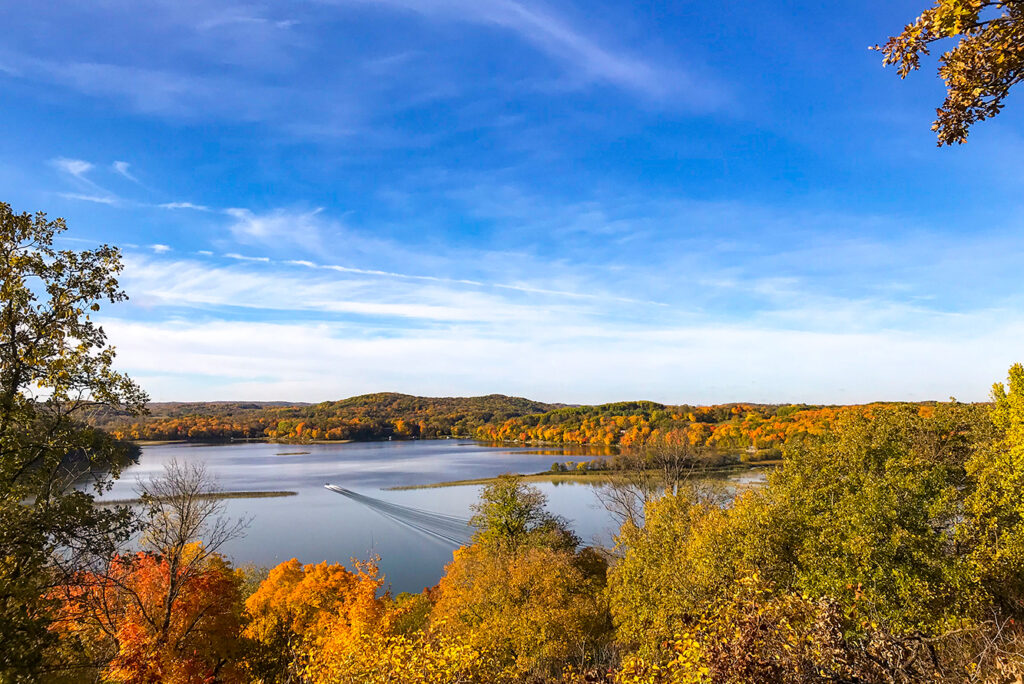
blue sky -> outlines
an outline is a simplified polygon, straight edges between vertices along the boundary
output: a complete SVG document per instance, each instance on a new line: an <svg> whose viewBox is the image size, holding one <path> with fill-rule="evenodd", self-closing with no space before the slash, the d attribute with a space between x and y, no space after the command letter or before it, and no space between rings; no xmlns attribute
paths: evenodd
<svg viewBox="0 0 1024 684"><path fill-rule="evenodd" d="M130 303L104 309L103 322L125 368L158 400L243 399L327 400L382 389L432 395L507 393L553 401L594 402L641 398L678 403L753 401L857 402L878 399L983 399L1013 361L1024 360L1023 104L1017 94L1000 117L976 127L965 147L937 149L929 125L944 92L930 59L922 72L903 82L868 49L918 14L923 2L618 2L594 3L521 0L337 0L274 2L104 0L100 2L5 3L0 9L6 37L0 49L0 197L19 211L43 210L69 220L68 247L106 241L123 246Z"/></svg>

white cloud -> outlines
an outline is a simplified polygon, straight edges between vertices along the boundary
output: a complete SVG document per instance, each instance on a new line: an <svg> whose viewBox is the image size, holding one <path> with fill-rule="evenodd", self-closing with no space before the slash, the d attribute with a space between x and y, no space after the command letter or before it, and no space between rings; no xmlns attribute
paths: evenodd
<svg viewBox="0 0 1024 684"><path fill-rule="evenodd" d="M351 315L378 317L383 325L391 326L393 317L443 322L458 321L482 325L540 324L566 315L576 307L547 302L538 307L491 293L456 289L441 283L427 284L399 279L389 281L350 273L346 278L321 269L315 276L276 271L265 257L249 257L238 254L225 254L241 264L214 266L194 260L157 260L134 255L126 256L123 286L133 295L133 301L151 309L158 306L218 309L239 308L293 314L297 311L313 312L328 316Z"/></svg>
<svg viewBox="0 0 1024 684"><path fill-rule="evenodd" d="M185 209L207 212L212 211L209 207L204 205L196 204L189 202L171 202L159 204L157 207L170 210Z"/></svg>
<svg viewBox="0 0 1024 684"><path fill-rule="evenodd" d="M158 254L165 253L172 251L172 249L170 246L163 244L153 244L149 246L153 251L153 252Z"/></svg>
<svg viewBox="0 0 1024 684"><path fill-rule="evenodd" d="M853 299L785 291L785 307L752 312L739 322L714 312L692 313L675 306L652 309L606 299L561 298L446 282L431 282L317 268L313 262L294 260L301 272L266 262L219 265L187 259L168 260L136 255L127 257L122 283L132 295L132 306L146 309L145 321L114 320L108 330L120 348L124 368L137 374L159 398L331 399L382 389L441 395L505 392L555 401L595 402L644 397L667 402L779 401L852 402L885 399L983 399L988 381L1000 378L1014 358L1024 326L1020 308L985 309L952 314L891 302ZM188 382L167 376L167 360L190 375ZM179 321L182 309L194 311Z"/></svg>
<svg viewBox="0 0 1024 684"><path fill-rule="evenodd" d="M52 84L92 97L105 98L123 102L136 112L180 118L213 117L247 121L265 119L290 100L287 87L270 86L221 75L206 75L168 69L90 61L58 61L21 56L17 58L20 78Z"/></svg>
<svg viewBox="0 0 1024 684"><path fill-rule="evenodd" d="M683 95L693 103L705 106L718 106L723 100L723 89L706 78L698 80L682 69L668 69L622 50L609 47L536 2L523 2L519 0L344 0L325 0L336 4L342 2L365 2L396 7L427 16L497 27L511 32L548 55L569 65L575 74L584 80L604 82L656 98L663 98L670 95Z"/></svg>
<svg viewBox="0 0 1024 684"><path fill-rule="evenodd" d="M236 253L225 253L223 256L234 260L256 262L270 262L269 257L255 256L249 256Z"/></svg>
<svg viewBox="0 0 1024 684"><path fill-rule="evenodd" d="M540 3L517 0L491 0L485 3L474 0L368 0L375 3L397 7L426 16L499 28L511 32L543 53L567 65L575 76L585 81L603 82L655 98L662 98L672 95L682 95L695 102L715 106L721 102L724 94L720 86L707 77L697 80L685 69L668 67L649 58L612 45L612 41L599 39Z"/></svg>
<svg viewBox="0 0 1024 684"><path fill-rule="evenodd" d="M115 196L108 195L104 196L79 193L59 193L60 197L67 199L90 202L112 206L119 206L121 203L120 199Z"/></svg>
<svg viewBox="0 0 1024 684"><path fill-rule="evenodd" d="M84 160L67 158L55 158L51 163L60 170L78 179L85 180L84 175L94 168L93 164Z"/></svg>
<svg viewBox="0 0 1024 684"><path fill-rule="evenodd" d="M61 172L76 186L86 192L66 193L59 194L64 198L116 206L124 204L122 199L101 186L87 176L96 166L90 162L79 159L61 157L51 160L50 163Z"/></svg>
<svg viewBox="0 0 1024 684"><path fill-rule="evenodd" d="M373 21L373 17L353 17L352 7L366 4L365 0L323 0L312 5L271 4L241 5L216 0L212 2L94 3L79 13L86 25L106 27L123 21L132 27L98 51L79 37L90 33L59 28L63 2L49 9L51 21L43 21L63 48L59 56L35 51L36 39L0 51L0 58L14 77L31 84L94 98L122 111L194 122L210 121L263 122L290 137L353 141L362 149L427 144L451 133L449 126L410 129L395 114L443 100L454 105L452 121L475 130L518 118L497 116L493 108L504 106L504 96L495 101L472 94L472 89L493 88L494 80L473 77L452 68L450 53L432 44L432 31L413 37L413 43L384 40L380 52L412 52L422 57L395 68L386 78L362 65L382 56L355 54L352 49L316 54L325 43L324 28L355 19ZM541 3L509 0L375 0L382 4L440 21L467 22L475 27L512 33L547 57L539 70L511 63L500 87L534 95L596 84L610 85L661 103L687 105L701 111L719 109L728 98L714 79L653 56L649 45L623 46L612 36L599 36L574 17L560 14ZM137 179L129 166L114 171ZM550 69L549 60L564 68Z"/></svg>
<svg viewBox="0 0 1024 684"><path fill-rule="evenodd" d="M132 373L159 399L259 399L326 400L386 389L421 394L446 396L503 392L545 400L590 403L642 397L674 404L743 401L863 402L875 400L984 399L989 382L1003 377L1024 327L1020 323L991 327L988 320L965 321L944 339L887 332L867 334L821 333L742 326L701 326L639 334L616 329L590 329L585 336L557 326L519 329L498 339L477 330L459 327L388 336L367 336L363 327L336 323L170 322L150 323L109 320L103 324L119 349L119 365ZM184 391L168 367L185 370L193 376Z"/></svg>
<svg viewBox="0 0 1024 684"><path fill-rule="evenodd" d="M259 215L246 208L228 208L224 213L233 218L234 222L229 226L229 230L235 239L242 243L279 246L283 244L296 245L309 249L317 249L322 245L323 233L332 227L322 217L322 207L309 211L293 211L282 209L276 209Z"/></svg>
<svg viewBox="0 0 1024 684"><path fill-rule="evenodd" d="M130 163L123 161L114 161L111 166L114 171L124 177L138 184L139 180L129 171Z"/></svg>

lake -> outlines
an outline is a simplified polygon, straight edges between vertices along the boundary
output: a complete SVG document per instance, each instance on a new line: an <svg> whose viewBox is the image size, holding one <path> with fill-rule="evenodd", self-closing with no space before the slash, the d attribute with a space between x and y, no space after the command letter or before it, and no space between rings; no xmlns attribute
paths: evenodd
<svg viewBox="0 0 1024 684"><path fill-rule="evenodd" d="M329 482L378 500L467 519L472 514L470 507L478 498L481 486L463 486L390 492L390 487L495 476L507 472L530 473L547 470L553 461L593 459L578 448L495 447L469 441L451 439L302 445L259 443L215 445L174 444L143 447L139 463L126 468L104 499L135 498L139 482L160 475L166 462L200 460L225 491L292 490L297 496L223 500L226 516L252 518L245 536L221 549L236 565L248 563L271 566L294 557L304 563L333 562L349 563L351 559L379 555L381 569L393 591L419 591L438 582L455 546L404 525L370 507L324 488ZM549 511L566 517L585 542L608 541L614 526L589 485L570 483L534 483L549 498Z"/></svg>
<svg viewBox="0 0 1024 684"><path fill-rule="evenodd" d="M126 468L105 499L135 498L139 483L160 475L168 461L201 461L221 489L228 491L289 490L297 496L224 500L225 516L252 519L245 535L221 549L237 565L248 563L271 566L295 557L304 563L339 562L348 565L351 559L379 555L381 569L392 591L417 592L438 582L455 546L383 514L376 508L324 488L329 482L378 501L467 519L482 487L469 486L393 491L387 488L495 476L506 472L533 473L549 469L553 461L589 460L602 452L573 448L491 446L461 439L301 445L257 443L215 445L173 444L144 447L138 463ZM593 486L583 483L532 483L548 497L548 510L566 518L585 543L609 543L615 526L610 515L601 506Z"/></svg>

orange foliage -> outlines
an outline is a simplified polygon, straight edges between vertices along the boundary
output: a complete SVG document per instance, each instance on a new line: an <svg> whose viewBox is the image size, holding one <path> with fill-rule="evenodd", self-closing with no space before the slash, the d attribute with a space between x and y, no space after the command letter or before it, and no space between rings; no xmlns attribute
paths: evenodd
<svg viewBox="0 0 1024 684"><path fill-rule="evenodd" d="M135 440L176 440L209 441L232 439L248 439L264 437L272 423L264 418L256 418L244 421L215 416L183 416L155 420L145 423L134 423L129 426L119 427L111 430L111 434L118 439Z"/></svg>
<svg viewBox="0 0 1024 684"><path fill-rule="evenodd" d="M825 433L843 414L854 413L869 417L879 405L832 407L789 407L745 404L696 407L667 407L649 402L630 402L613 405L559 409L547 413L511 418L501 423L491 423L477 429L476 438L487 441L566 443L633 448L656 444L702 446L725 452L766 453L796 440ZM924 417L934 410L930 405L922 405L919 410Z"/></svg>
<svg viewBox="0 0 1024 684"><path fill-rule="evenodd" d="M486 423L548 410L552 406L520 398L497 395L464 398L456 397L432 398L389 393L380 393L312 405L249 404L228 402L150 405L154 415L144 421L127 424L125 416L95 415L92 422L120 439L213 441L241 439L269 438L286 441L327 440L363 440L389 438L431 438L451 436L471 436L476 428Z"/></svg>
<svg viewBox="0 0 1024 684"><path fill-rule="evenodd" d="M133 556L115 558L106 572L80 574L75 584L60 588L61 618L53 628L64 636L74 638L99 659L109 659L104 674L107 679L132 684L166 683L182 684L243 681L233 665L239 644L240 620L239 578L219 555L211 555L201 570L184 583L168 609L169 565L165 559L151 553L139 553Z"/></svg>
<svg viewBox="0 0 1024 684"><path fill-rule="evenodd" d="M376 632L380 628L384 612L384 601L376 596L382 582L374 562L357 563L354 573L339 564L302 565L295 558L272 569L268 577L245 603L249 621L243 634L255 643L256 649L249 663L250 673L261 681L272 681L320 667L326 654L334 657L358 649L364 635Z"/></svg>

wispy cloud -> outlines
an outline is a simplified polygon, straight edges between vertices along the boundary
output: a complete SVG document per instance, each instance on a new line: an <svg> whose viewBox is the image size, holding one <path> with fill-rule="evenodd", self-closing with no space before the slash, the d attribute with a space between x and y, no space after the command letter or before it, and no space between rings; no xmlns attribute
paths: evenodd
<svg viewBox="0 0 1024 684"><path fill-rule="evenodd" d="M78 188L87 192L60 193L60 196L69 199L104 204L111 206L119 206L125 203L122 198L111 192L90 178L88 174L96 168L92 162L73 158L59 157L49 162Z"/></svg>
<svg viewBox="0 0 1024 684"><path fill-rule="evenodd" d="M240 261L261 262L267 263L271 261L268 257L243 255L238 253L226 253L222 256L226 258L232 259Z"/></svg>
<svg viewBox="0 0 1024 684"><path fill-rule="evenodd" d="M554 400L589 402L640 396L665 401L854 401L941 397L984 398L984 379L999 377L1011 360L1012 340L1024 331L1018 292L945 310L926 288L946 280L944 274L1000 270L1019 261L1020 248L1001 244L999 235L980 236L976 254L894 217L854 215L813 209L787 210L733 202L641 202L635 198L607 198L558 207L525 195L514 201L480 187L463 201L492 199L469 214L507 223L509 234L497 233L499 243L517 235L526 246L540 241L564 260L539 261L527 253L458 253L431 269L375 268L364 254L342 264L320 257L264 257L256 247L273 244L275 255L291 229L308 221L318 234L340 227L321 211L235 210L225 215L255 249L199 258L133 257L124 276L136 306L146 307L148 323L117 323L111 334L123 347L154 344L206 379L189 387L214 387L219 396L333 398L387 387L427 395L500 391ZM129 367L165 398L182 397L148 357L129 356ZM642 258L600 262L601 279L587 259L587 251L606 243L608 255L635 248ZM617 234L643 228L650 233L642 246L610 244ZM911 272L916 264L910 253L927 263L928 278ZM949 358L974 359L941 374ZM341 366L355 371L325 375L323 369ZM880 269L889 275L886 283L873 276ZM851 271L836 280L837 267Z"/></svg>
<svg viewBox="0 0 1024 684"><path fill-rule="evenodd" d="M54 60L21 55L16 57L19 68L16 77L58 86L93 97L111 99L127 104L134 112L181 118L225 118L247 121L267 118L274 109L287 101L287 88L260 84L249 80L220 76L213 76L169 69L95 61Z"/></svg>
<svg viewBox="0 0 1024 684"><path fill-rule="evenodd" d="M667 306L666 303L610 294L556 289L527 283L507 283L476 279L439 276L391 271L334 264L324 264L302 259L289 259L277 262L269 257L244 256L237 253L229 253L222 256L237 260L279 264L287 266L296 266L307 269L406 281L433 283L457 286L466 286L476 289L494 289L529 294L575 299L617 302L656 306ZM212 252L201 251L197 253L212 256Z"/></svg>
<svg viewBox="0 0 1024 684"><path fill-rule="evenodd" d="M228 208L223 212L234 219L228 229L235 239L244 244L279 245L283 243L301 246L308 249L316 249L321 246L324 230L329 228L322 215L323 209L319 208L309 211L294 211L283 209L277 209L261 214L242 208Z"/></svg>
<svg viewBox="0 0 1024 684"><path fill-rule="evenodd" d="M327 0L302 8L244 5L216 0L208 3L165 3L125 6L114 17L109 7L94 5L83 11L83 21L105 26L116 20L131 23L134 39L116 40L106 50L85 49L73 32L60 36L62 51L43 54L13 45L0 52L8 77L60 88L101 100L135 113L191 121L220 120L269 123L291 135L306 138L350 138L359 133L359 144L394 145L396 140L423 139L445 131L408 131L393 123L392 114L434 101L462 99L484 84L451 71L444 52L433 49L429 32L406 42L383 45L382 55L336 55L337 63L317 59L326 71L309 62L310 46L320 44L324 13L336 20L351 20L357 9L371 2L436 21L467 23L483 30L507 31L538 51L544 66L511 64L512 72L500 80L505 88L536 94L539 88L552 93L550 62L558 65L556 82L573 90L592 84L607 85L639 95L644 101L680 102L702 111L717 109L728 97L718 79L667 59L654 58L648 46L625 46L537 2L516 0ZM472 126L489 126L498 116L475 116ZM313 21L284 15L292 10L317 18ZM387 65L388 78L381 78L380 69Z"/></svg>
<svg viewBox="0 0 1024 684"><path fill-rule="evenodd" d="M210 207L185 201L179 202L170 202L157 205L159 208L171 210L187 209L205 212L209 212L212 211Z"/></svg>
<svg viewBox="0 0 1024 684"><path fill-rule="evenodd" d="M576 78L582 81L601 82L623 88L657 100L678 95L703 108L718 108L726 99L725 88L708 75L698 78L682 67L671 67L651 61L621 48L610 47L607 41L599 40L561 16L537 2L525 2L521 0L491 0L484 2L473 0L323 0L332 4L360 2L396 7L428 17L494 27L509 31L547 55L565 64Z"/></svg>
<svg viewBox="0 0 1024 684"><path fill-rule="evenodd" d="M142 299L174 307L191 306L241 307L271 311L306 310L325 314L356 313L361 315L398 316L446 321L455 320L486 324L548 325L588 311L599 317L614 317L635 306L654 304L597 292L560 291L528 284L509 286L465 279L434 277L318 264L304 260L276 262L268 258L230 253L221 256L241 263L228 265L184 259L164 260L130 257L125 282ZM303 268L301 274L288 266Z"/></svg>
<svg viewBox="0 0 1024 684"><path fill-rule="evenodd" d="M93 164L87 161L62 157L54 159L51 163L59 170L77 179L92 183L85 175L94 168Z"/></svg>
<svg viewBox="0 0 1024 684"><path fill-rule="evenodd" d="M988 316L963 319L941 341L929 336L879 331L867 334L823 333L742 325L628 330L613 324L583 328L567 325L521 327L497 338L488 331L453 323L451 327L394 333L367 331L365 325L334 322L168 321L151 323L108 320L103 324L121 352L118 360L161 399L281 399L328 400L387 388L417 394L449 396L456 382L461 394L482 394L496 391L546 400L593 403L636 397L674 403L707 403L733 401L795 402L858 402L878 400L985 399L988 379L1001 378L1012 359L1005 354L991 354L991 349L1011 350L1024 331L1021 321L999 323ZM186 385L165 373L168 358L194 375Z"/></svg>
<svg viewBox="0 0 1024 684"><path fill-rule="evenodd" d="M664 303L606 294L599 294L561 290L521 284L496 283L478 280L403 273L373 269L358 268L333 264L318 264L304 260L290 260L284 263L311 268L316 268L339 272L399 279L440 283L456 285L465 285L480 288L493 288L525 293L582 299L588 299L665 306Z"/></svg>
<svg viewBox="0 0 1024 684"><path fill-rule="evenodd" d="M130 163L123 161L114 161L111 166L114 171L125 178L139 184L141 182L130 171Z"/></svg>
<svg viewBox="0 0 1024 684"><path fill-rule="evenodd" d="M81 188L88 190L88 192L66 192L58 193L62 198L127 208L179 210L184 209L205 212L213 212L210 207L186 201L167 202L154 204L144 201L126 199L108 190L88 176L97 168L96 164L87 160L61 157L50 161L51 165L60 171L63 175ZM131 165L124 161L115 161L110 164L110 170L149 191L130 170Z"/></svg>
<svg viewBox="0 0 1024 684"><path fill-rule="evenodd" d="M172 251L171 247L167 245L157 243L149 246L151 250L155 253L160 254L166 253Z"/></svg>
<svg viewBox="0 0 1024 684"><path fill-rule="evenodd" d="M121 203L118 197L108 195L104 196L79 193L59 193L59 196L66 199L89 202L111 206L119 206Z"/></svg>
<svg viewBox="0 0 1024 684"><path fill-rule="evenodd" d="M526 317L535 318L542 313L525 306L507 302L485 294L403 283L386 285L375 279L330 277L326 272L314 277L292 275L271 270L253 268L258 264L269 264L269 258L227 254L227 258L244 263L234 266L213 266L186 260L157 260L132 257L126 260L125 283L135 294L135 300L151 307L155 306L258 310L266 312L313 312L323 316L352 315L377 317L382 325L392 318L474 322L478 324L495 321L506 323Z"/></svg>

